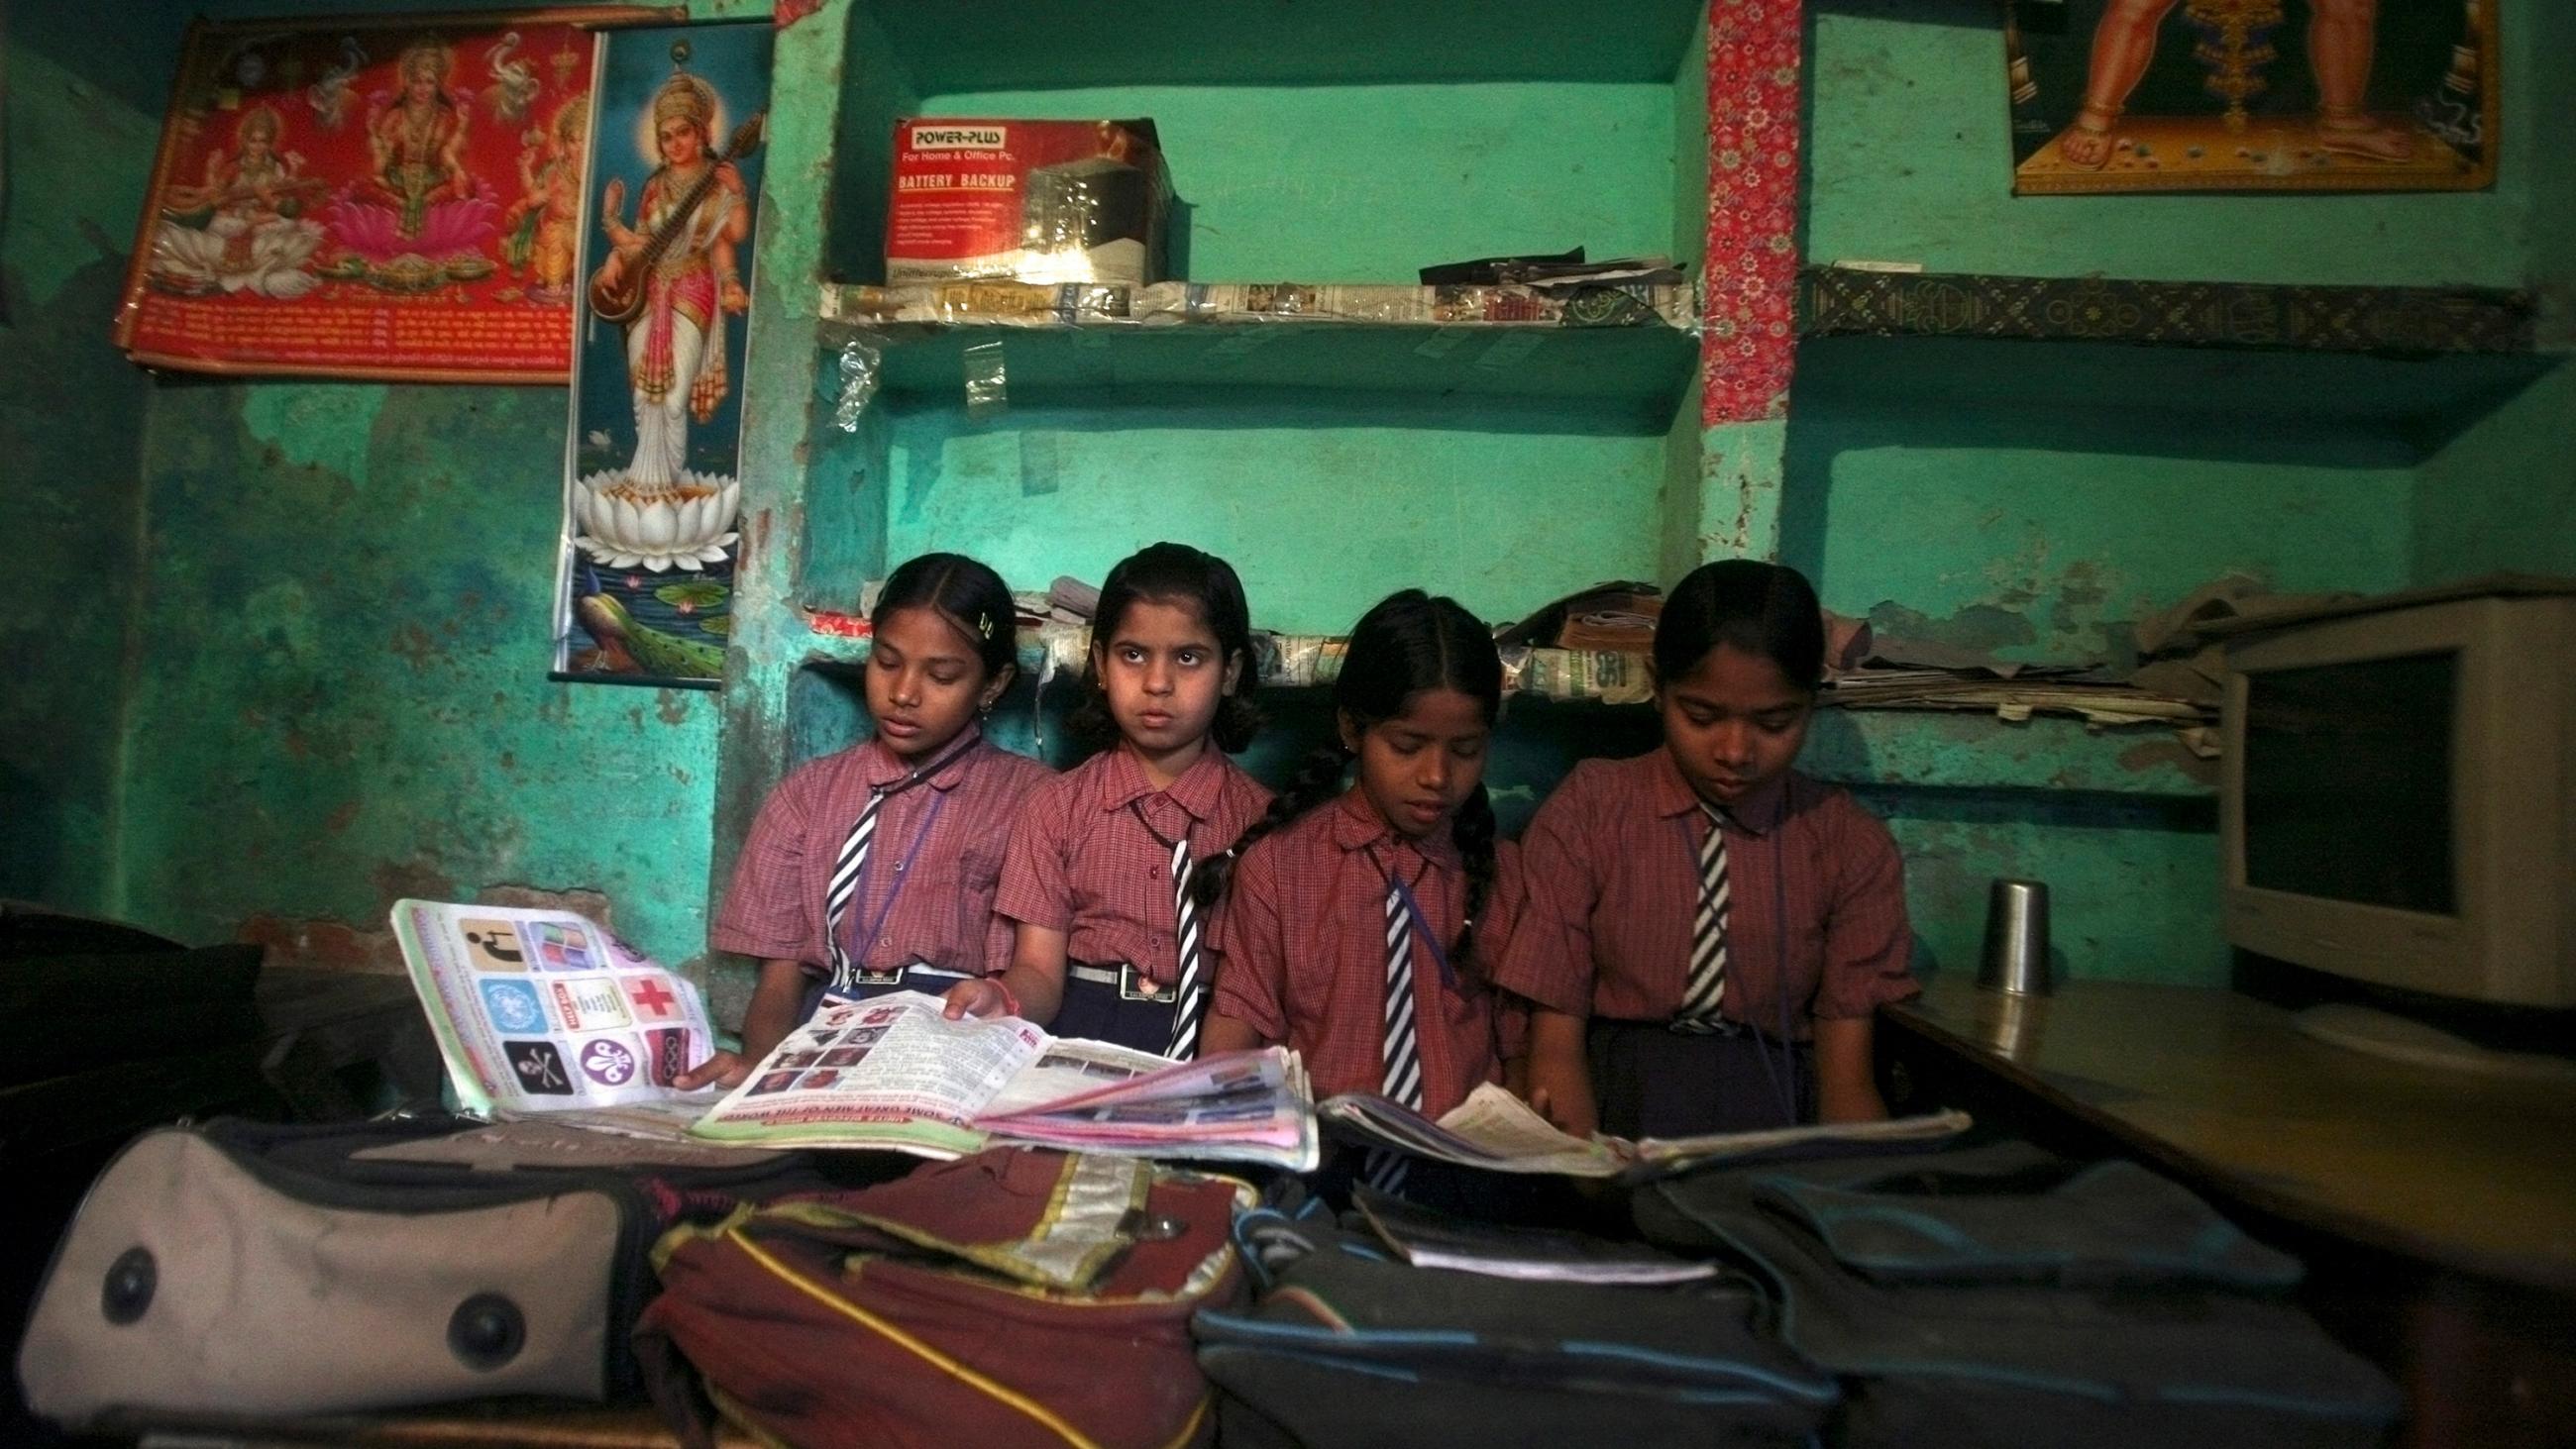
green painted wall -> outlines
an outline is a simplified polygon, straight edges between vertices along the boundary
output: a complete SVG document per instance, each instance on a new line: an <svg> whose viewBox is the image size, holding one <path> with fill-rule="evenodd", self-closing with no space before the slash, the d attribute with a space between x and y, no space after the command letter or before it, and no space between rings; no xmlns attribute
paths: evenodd
<svg viewBox="0 0 2576 1449"><path fill-rule="evenodd" d="M2416 580L2431 583L2504 570L2576 576L2576 451L2569 448L2570 430L2576 430L2576 364L2562 363L2549 375L2499 408L2429 459L2419 471L2410 520ZM2568 225L2576 226L2576 208L2568 209Z"/></svg>
<svg viewBox="0 0 2576 1449"><path fill-rule="evenodd" d="M252 932L364 956L394 894L603 891L640 944L676 960L701 951L705 882L731 858L710 821L742 818L789 745L784 701L544 683L561 392L147 380L105 338L185 8L172 2L101 34L51 5L12 9L12 208L1 249L0 450L37 539L24 556L49 612L0 627L28 667L0 710L0 806L35 825L0 845L0 891L125 915L200 940ZM2563 370L2450 436L2350 435L2322 397L2297 433L2199 379L2180 422L2161 395L2098 396L2122 360L2053 383L2026 367L2036 406L1945 366L1810 363L1788 425L1604 427L1481 396L1432 421L1364 394L1334 430L1201 395L1187 424L1114 432L1133 412L1024 397L1000 420L894 407L855 440L815 425L831 362L811 341L812 281L874 245L865 158L831 153L912 103L901 68L828 13L785 43L746 473L774 480L811 469L826 486L756 498L747 589L776 611L735 640L756 671L784 681L794 600L851 605L857 582L920 547L974 547L1032 587L1158 536L1198 538L1243 562L1268 624L1335 630L1386 587L1423 580L1497 615L1592 577L1675 574L1694 557L1775 550L1815 572L1830 604L2043 659L2101 652L2139 609L2233 568L2293 586L2371 587L2492 567L2575 569ZM1991 7L1982 0L1821 0L1815 15L1811 256L1912 258L1941 269L2567 287L2572 162L2538 147L2537 125L2566 83L2536 64L2561 16L2508 33L2506 174L2494 194L2431 198L2009 199ZM1355 109L1294 85L947 92L940 104L1076 116L1147 108L1166 126L1201 276L1385 279L1437 258L1536 246L1690 251L1698 177L1671 142L1697 122L1695 88L1624 79L1477 87L1484 121L1447 123L1458 88L1393 76ZM1972 960L1989 875L2039 874L2058 886L2058 937L2078 972L2213 980L2214 852L2207 795L2157 731L2096 737L2071 724L1880 716L1820 723L1811 765L1863 787L1909 849L1917 924L1935 961ZM1508 817L1529 809L1568 753L1640 744L1639 712L1527 708L1496 771ZM1341 149L1336 184L1269 188L1315 142ZM729 747L773 762L715 782L719 709ZM1557 132L1615 131L1598 155ZM1902 367L1939 386L1903 404ZM1346 158L1365 141L1389 163L1371 171Z"/></svg>
<svg viewBox="0 0 2576 1449"><path fill-rule="evenodd" d="M677 961L702 951L716 711L712 696L545 682L565 396L561 388L433 387L152 379L118 355L106 335L190 4L136 8L104 31L65 6L13 6L10 53L12 200L5 255L13 332L0 349L0 445L36 488L45 615L12 628L10 644L42 661L10 695L5 763L13 824L20 790L42 787L27 820L57 819L51 838L11 829L5 893L114 914L195 942L251 935L316 960L386 966L385 909L399 894L470 895L499 888L605 894L637 943ZM292 3L207 6L216 17L293 13ZM703 15L766 15L765 3L697 3Z"/></svg>
<svg viewBox="0 0 2576 1449"><path fill-rule="evenodd" d="M1812 121L1807 255L1818 261L1883 260L1919 262L1932 271L2321 283L2521 286L2535 234L2530 211L2531 160L2564 125L2563 107L2517 103L2565 85L2559 52L2546 48L2530 16L2546 3L2505 7L2502 77L2508 99L2498 183L2491 191L2408 195L2012 197L1999 7L1990 0L1813 0L1811 68L1817 87Z"/></svg>
<svg viewBox="0 0 2576 1449"><path fill-rule="evenodd" d="M1527 82L1510 84L1392 85L1353 87L1165 86L931 94L922 99L923 114L1078 119L1143 115L1155 120L1189 217L1188 276L1206 280L1408 281L1423 264L1584 246L1595 258L1665 253L1672 238L1674 93L1672 86Z"/></svg>
<svg viewBox="0 0 2576 1449"><path fill-rule="evenodd" d="M149 489L123 852L129 879L124 913L186 939L224 938L258 915L376 930L395 897L467 898L499 886L605 894L637 944L680 960L702 949L701 903L667 885L703 875L711 798L714 709L707 694L547 682L563 395L558 389L228 383L165 388L154 400L143 446Z"/></svg>
<svg viewBox="0 0 2576 1449"><path fill-rule="evenodd" d="M2129 620L2224 573L2247 573L2286 588L2380 589L2495 567L2576 568L2576 487L2560 444L2573 396L2563 370L2487 416L2473 379L2398 364L2185 357L2130 349L1857 343L1804 348L1786 450L1783 557L1813 572L1829 608L1874 616L1882 628L2039 662L2120 657ZM1811 7L1812 117L1806 251L1815 261L1910 261L1933 271L2372 284L2564 285L2569 164L2541 144L2569 89L2550 57L2569 20L2518 6L2505 20L2503 170L2491 192L2418 195L2011 197L1999 12L1988 0L1820 0ZM1980 739L1951 726L1887 729L1926 737L1883 772L1866 753L1834 773L1888 782L1870 793L1907 847L1916 927L1935 961L1973 963L1989 877L2032 874L2053 883L2058 941L2075 973L2171 980L2223 980L2214 820L2203 787L2175 775L2163 733L2134 731L2136 770L2110 793L2070 792L2027 780L2029 756L2077 765L2076 752L1997 726Z"/></svg>
<svg viewBox="0 0 2576 1449"><path fill-rule="evenodd" d="M1238 567L1260 624L1289 632L1340 633L1384 593L1427 579L1487 617L1510 618L1592 581L1654 574L1664 436L1624 437L1393 426L1316 428L1265 424L1240 412L1198 415L1203 425L1144 425L1162 415L1039 412L991 429L958 429L954 416L900 419L894 429L888 555L898 560L963 538L1019 588L1042 588L1059 572L1097 581L1122 556L1161 537L1203 543Z"/></svg>
<svg viewBox="0 0 2576 1449"><path fill-rule="evenodd" d="M95 912L114 906L115 831L129 615L140 582L135 532L143 487L136 426L149 391L145 380L106 344L147 170L157 141L163 83L177 39L150 26L97 27L72 6L12 6L6 55L8 202L0 233L0 473L15 521L11 551L18 603L0 619L0 654L13 662L0 714L0 895Z"/></svg>

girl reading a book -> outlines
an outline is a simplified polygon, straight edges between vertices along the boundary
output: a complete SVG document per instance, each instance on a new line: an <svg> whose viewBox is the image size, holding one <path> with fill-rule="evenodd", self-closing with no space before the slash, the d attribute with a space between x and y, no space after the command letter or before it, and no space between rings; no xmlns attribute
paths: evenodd
<svg viewBox="0 0 2576 1449"><path fill-rule="evenodd" d="M1088 696L1069 722L1078 739L1099 748L1086 762L1034 790L1011 836L995 910L1015 928L1009 970L948 991L950 1014L1014 1014L1061 1035L1098 1039L1185 1059L1194 1055L1211 981L1202 918L1192 886L1196 873L1229 849L1269 803L1270 793L1226 757L1250 744L1260 720L1249 699L1254 680L1248 607L1239 578L1225 561L1185 545L1158 542L1120 562L1105 580L1093 625Z"/></svg>
<svg viewBox="0 0 2576 1449"><path fill-rule="evenodd" d="M759 979L743 1019L741 1053L721 1052L675 1080L680 1088L735 1084L827 997L860 998L901 988L934 993L1001 968L1010 960L1011 932L991 913L1006 839L1025 799L1052 776L1046 765L992 745L979 726L1016 674L1014 602L1002 580L986 565L961 555L934 552L896 568L871 613L872 648L863 674L873 738L794 771L764 802L741 854L709 944L761 960Z"/></svg>
<svg viewBox="0 0 2576 1449"><path fill-rule="evenodd" d="M1779 565L1737 559L1701 566L1675 588L1655 630L1653 666L1664 747L1640 758L1581 762L1538 811L1522 840L1531 893L1529 917L1496 961L1495 982L1534 1001L1525 1074L1530 1101L1567 1132L1666 1137L1885 1117L1872 1077L1872 1016L1878 1005L1915 994L1899 854L1887 829L1842 791L1795 772L1823 673L1824 637L1816 596L1803 575Z"/></svg>
<svg viewBox="0 0 2576 1449"><path fill-rule="evenodd" d="M1509 940L1524 892L1518 849L1498 839L1482 776L1502 693L1502 666L1489 629L1454 601L1406 589L1378 603L1355 625L1333 693L1339 747L1320 750L1243 841L1239 861L1209 874L1221 968L1201 1047L1208 1052L1284 1043L1301 1053L1317 1096L1373 1092L1437 1118L1481 1084L1501 1081L1504 1036L1522 1017L1489 986L1478 966Z"/></svg>

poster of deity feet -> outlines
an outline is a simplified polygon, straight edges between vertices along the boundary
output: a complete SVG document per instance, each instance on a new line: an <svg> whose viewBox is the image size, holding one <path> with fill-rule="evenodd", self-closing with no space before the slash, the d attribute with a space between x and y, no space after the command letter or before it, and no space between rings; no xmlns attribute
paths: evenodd
<svg viewBox="0 0 2576 1449"><path fill-rule="evenodd" d="M579 311L564 482L564 528L555 633L557 677L712 687L722 674L739 540L741 397L773 30L764 22L620 30L605 36L595 90L587 221L579 236Z"/></svg>
<svg viewBox="0 0 2576 1449"><path fill-rule="evenodd" d="M116 342L140 363L184 371L426 381L561 382L568 376L597 25L668 19L669 12L633 6L562 6L430 19L376 16L195 24L188 33L115 329Z"/></svg>
<svg viewBox="0 0 2576 1449"><path fill-rule="evenodd" d="M2167 191L2407 191L2479 189L2492 183L2498 129L2496 0L2004 0L2016 195Z"/></svg>

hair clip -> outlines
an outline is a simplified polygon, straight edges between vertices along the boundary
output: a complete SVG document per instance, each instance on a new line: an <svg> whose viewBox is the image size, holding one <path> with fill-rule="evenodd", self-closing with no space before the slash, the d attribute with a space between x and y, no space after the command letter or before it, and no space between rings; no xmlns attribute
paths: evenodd
<svg viewBox="0 0 2576 1449"><path fill-rule="evenodd" d="M977 624L980 634L984 639L989 640L993 637L994 627L992 618L986 614L979 613L977 617Z"/></svg>

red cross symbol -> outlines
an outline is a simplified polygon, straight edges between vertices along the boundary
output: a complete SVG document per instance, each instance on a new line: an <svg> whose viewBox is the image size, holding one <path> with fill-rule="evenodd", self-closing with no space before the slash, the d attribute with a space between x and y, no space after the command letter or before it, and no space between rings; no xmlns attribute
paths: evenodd
<svg viewBox="0 0 2576 1449"><path fill-rule="evenodd" d="M678 999L656 979L647 977L640 980L631 980L626 983L626 990L629 997L645 1014L656 1019L678 1014L672 1009Z"/></svg>

